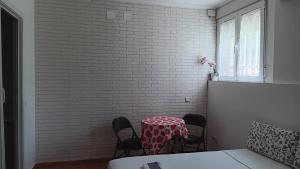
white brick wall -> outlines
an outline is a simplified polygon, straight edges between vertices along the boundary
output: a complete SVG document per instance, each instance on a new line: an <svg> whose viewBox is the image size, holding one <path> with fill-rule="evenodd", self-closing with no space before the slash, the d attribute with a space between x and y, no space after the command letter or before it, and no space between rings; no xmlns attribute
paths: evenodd
<svg viewBox="0 0 300 169"><path fill-rule="evenodd" d="M140 133L140 121L147 116L158 115L167 115L182 116L187 113L206 113L207 92L206 94L207 67L198 64L199 55L203 55L213 58L215 54L215 21L208 18L205 10L184 9L145 5L127 4L115 2L87 0L36 0L36 115L37 161L41 162L100 158L112 156L115 140L111 127L112 119L119 116L127 116L135 126L136 130ZM106 9L113 10L117 14L114 20L106 19ZM132 20L125 21L122 14L126 11L133 14ZM193 98L191 103L184 103L185 96Z"/></svg>

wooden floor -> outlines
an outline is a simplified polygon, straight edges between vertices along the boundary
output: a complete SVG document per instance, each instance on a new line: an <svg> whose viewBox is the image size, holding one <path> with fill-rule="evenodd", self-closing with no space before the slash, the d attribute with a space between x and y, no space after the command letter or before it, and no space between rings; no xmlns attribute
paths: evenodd
<svg viewBox="0 0 300 169"><path fill-rule="evenodd" d="M38 164L33 168L36 169L107 169L108 161L110 160L106 159L104 160L86 160L82 161L64 162L58 162L52 163Z"/></svg>

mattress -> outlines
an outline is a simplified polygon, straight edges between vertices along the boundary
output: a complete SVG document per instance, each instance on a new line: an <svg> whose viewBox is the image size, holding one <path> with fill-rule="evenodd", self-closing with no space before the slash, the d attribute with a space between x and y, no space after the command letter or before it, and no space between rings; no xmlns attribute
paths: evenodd
<svg viewBox="0 0 300 169"><path fill-rule="evenodd" d="M108 169L140 169L144 164L154 162L159 162L162 169L291 169L284 165L260 155L249 150L245 149L238 149L240 150L217 151L209 152L191 153L181 154L159 155L132 157L113 160L109 162Z"/></svg>
<svg viewBox="0 0 300 169"><path fill-rule="evenodd" d="M268 158L249 150L245 149L241 149L237 150L233 150L223 151L237 161L244 164L245 165L252 169L291 169L291 168L285 165Z"/></svg>

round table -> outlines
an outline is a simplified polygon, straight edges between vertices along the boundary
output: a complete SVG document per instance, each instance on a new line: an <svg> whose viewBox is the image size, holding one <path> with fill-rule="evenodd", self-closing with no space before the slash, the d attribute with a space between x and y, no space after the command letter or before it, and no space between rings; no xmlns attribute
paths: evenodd
<svg viewBox="0 0 300 169"><path fill-rule="evenodd" d="M158 154L162 147L170 140L175 136L177 136L187 138L189 133L185 123L183 119L175 117L163 116L156 116L154 117L150 117L143 120L142 121L142 136L141 138L143 146L145 149L149 149L150 154Z"/></svg>

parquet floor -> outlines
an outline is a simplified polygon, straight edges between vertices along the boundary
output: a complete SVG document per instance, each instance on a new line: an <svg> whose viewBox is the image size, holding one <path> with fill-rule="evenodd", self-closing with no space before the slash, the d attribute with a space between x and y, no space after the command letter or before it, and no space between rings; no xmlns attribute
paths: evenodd
<svg viewBox="0 0 300 169"><path fill-rule="evenodd" d="M52 163L38 164L33 168L36 169L107 169L108 161L110 160L86 160L82 161L66 162L58 162Z"/></svg>

